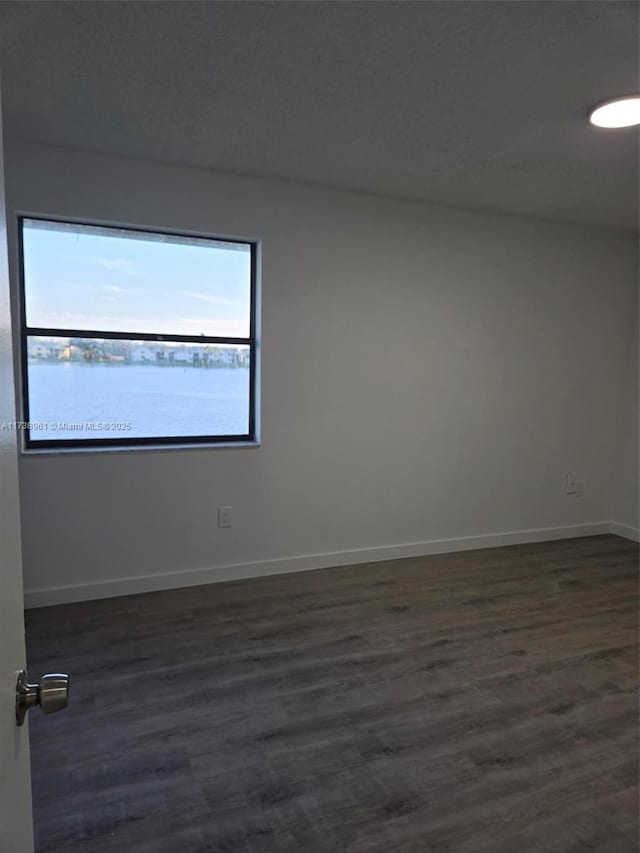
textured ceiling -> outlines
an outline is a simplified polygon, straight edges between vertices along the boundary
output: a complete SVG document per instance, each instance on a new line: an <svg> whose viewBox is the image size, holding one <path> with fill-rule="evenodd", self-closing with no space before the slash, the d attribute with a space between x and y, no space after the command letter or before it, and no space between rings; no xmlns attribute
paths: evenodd
<svg viewBox="0 0 640 853"><path fill-rule="evenodd" d="M637 227L638 178L638 130L599 131L586 124L586 112L596 101L638 90L638 5L630 2L452 2L152 2L0 2L0 63L4 80L5 126L9 138L209 167L222 171L276 177L428 201L629 229Z"/></svg>

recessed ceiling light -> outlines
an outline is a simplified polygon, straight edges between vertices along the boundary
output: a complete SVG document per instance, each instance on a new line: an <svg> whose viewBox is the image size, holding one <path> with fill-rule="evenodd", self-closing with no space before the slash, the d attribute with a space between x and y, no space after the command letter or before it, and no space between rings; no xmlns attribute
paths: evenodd
<svg viewBox="0 0 640 853"><path fill-rule="evenodd" d="M604 103L593 109L589 118L590 123L598 127L607 128L622 128L640 125L640 96L630 96L615 99Z"/></svg>

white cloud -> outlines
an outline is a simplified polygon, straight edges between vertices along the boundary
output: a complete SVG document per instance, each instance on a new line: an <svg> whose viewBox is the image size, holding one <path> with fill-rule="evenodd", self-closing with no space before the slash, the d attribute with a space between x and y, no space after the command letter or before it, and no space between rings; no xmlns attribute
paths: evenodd
<svg viewBox="0 0 640 853"><path fill-rule="evenodd" d="M115 258L95 257L91 260L96 264L110 271L116 272L131 276L141 276L145 274L131 261L125 258Z"/></svg>
<svg viewBox="0 0 640 853"><path fill-rule="evenodd" d="M197 300L213 304L232 306L236 306L239 304L232 300L222 297L214 296L197 292L186 291L181 294Z"/></svg>

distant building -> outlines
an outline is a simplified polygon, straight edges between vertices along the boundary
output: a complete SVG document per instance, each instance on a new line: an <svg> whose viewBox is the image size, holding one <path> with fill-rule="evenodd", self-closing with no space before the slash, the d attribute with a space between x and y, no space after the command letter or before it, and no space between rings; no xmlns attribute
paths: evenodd
<svg viewBox="0 0 640 853"><path fill-rule="evenodd" d="M41 339L36 341L32 340L28 342L28 355L29 359L104 362L192 366L197 367L245 367L249 365L249 352L247 348L212 344L173 346L160 342L151 342L134 345L123 341L104 341L99 343L91 340L74 339L67 342Z"/></svg>
<svg viewBox="0 0 640 853"><path fill-rule="evenodd" d="M133 346L130 353L131 361L135 363L155 363L156 360L155 351L152 347L144 345L140 345L136 346Z"/></svg>

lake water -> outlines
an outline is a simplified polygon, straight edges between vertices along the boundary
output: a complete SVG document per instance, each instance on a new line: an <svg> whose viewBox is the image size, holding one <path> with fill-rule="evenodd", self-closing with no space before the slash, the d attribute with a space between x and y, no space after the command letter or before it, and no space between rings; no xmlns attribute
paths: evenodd
<svg viewBox="0 0 640 853"><path fill-rule="evenodd" d="M31 430L31 440L83 438L114 438L215 435L246 435L249 430L249 368L166 367L151 365L118 365L28 361L29 423L43 426Z"/></svg>

